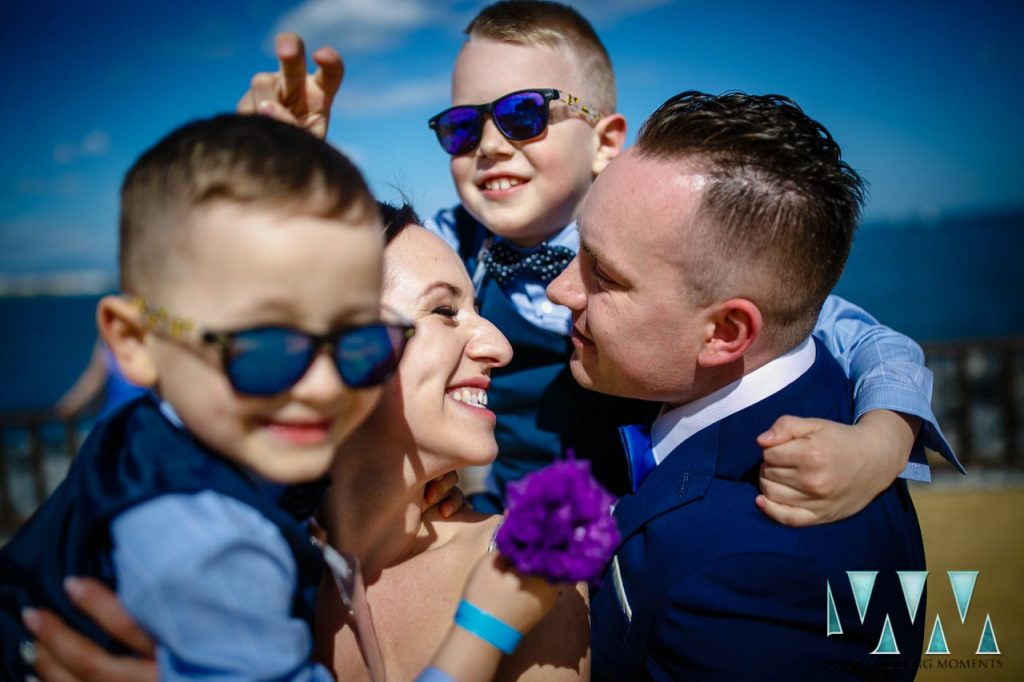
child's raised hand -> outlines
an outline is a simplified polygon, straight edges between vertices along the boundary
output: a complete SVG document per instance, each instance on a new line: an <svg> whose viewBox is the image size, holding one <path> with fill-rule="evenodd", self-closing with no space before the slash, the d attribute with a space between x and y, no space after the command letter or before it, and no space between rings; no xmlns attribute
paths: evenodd
<svg viewBox="0 0 1024 682"><path fill-rule="evenodd" d="M907 463L920 423L918 419L886 410L874 410L863 415L859 422L852 426L826 420L783 416L770 429L758 437L758 443L764 450L764 462L761 467L760 482L762 494L757 497L756 505L775 521L790 526L808 526L840 520L859 512L895 480Z"/></svg>
<svg viewBox="0 0 1024 682"><path fill-rule="evenodd" d="M279 62L279 72L260 72L252 77L250 88L239 101L236 108L239 114L262 114L301 127L321 138L325 138L328 128L330 111L333 100L340 87L344 73L344 64L338 52L330 47L321 47L312 54L312 58L317 67L314 73L307 72L304 42L298 35L293 33L281 33L275 39L275 52Z"/></svg>

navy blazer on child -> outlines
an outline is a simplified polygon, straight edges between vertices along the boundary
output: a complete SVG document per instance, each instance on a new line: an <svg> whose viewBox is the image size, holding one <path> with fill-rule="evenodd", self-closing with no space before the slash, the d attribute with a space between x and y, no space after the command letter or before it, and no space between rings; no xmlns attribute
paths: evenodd
<svg viewBox="0 0 1024 682"><path fill-rule="evenodd" d="M160 495L211 490L248 504L277 526L295 558L298 574L292 604L292 616L303 619L312 630L313 603L323 563L303 524L317 505L293 512L286 511L289 500L269 495L267 485L199 444L186 431L170 423L150 395L132 402L95 426L79 452L63 482L0 553L0 679L25 679L27 672L19 654L19 642L31 638L19 619L23 607L41 607L53 610L71 626L112 651L122 651L115 641L72 605L62 586L67 576L94 577L115 588L117 581L111 557L110 522L122 511Z"/></svg>

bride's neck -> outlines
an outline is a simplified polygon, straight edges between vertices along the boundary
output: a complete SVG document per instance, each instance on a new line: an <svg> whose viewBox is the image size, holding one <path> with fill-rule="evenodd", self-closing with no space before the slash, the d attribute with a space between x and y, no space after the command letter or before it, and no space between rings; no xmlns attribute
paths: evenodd
<svg viewBox="0 0 1024 682"><path fill-rule="evenodd" d="M412 444L385 443L355 434L338 453L332 474L332 488L324 508L324 521L331 545L358 557L368 582L373 582L381 571L425 550L435 535L422 519L422 501L427 480L441 474L424 471L421 458Z"/></svg>

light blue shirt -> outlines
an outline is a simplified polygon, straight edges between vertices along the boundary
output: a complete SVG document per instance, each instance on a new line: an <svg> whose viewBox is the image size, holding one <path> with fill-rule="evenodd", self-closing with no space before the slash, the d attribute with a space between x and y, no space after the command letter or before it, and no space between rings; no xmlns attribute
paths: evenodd
<svg viewBox="0 0 1024 682"><path fill-rule="evenodd" d="M305 621L290 614L298 575L294 557L280 530L257 510L233 498L211 491L162 495L120 513L111 523L112 557L117 577L117 593L125 608L157 641L156 659L161 680L285 680L327 682L335 679L325 668L312 662L312 633ZM160 402L161 412L180 428L182 423L168 403ZM267 493L274 496L283 487L267 483Z"/></svg>
<svg viewBox="0 0 1024 682"><path fill-rule="evenodd" d="M111 525L119 597L127 610L156 639L160 680L192 680L196 679L330 681L334 678L325 668L312 662L312 634L306 622L290 613L298 573L291 551L275 525L250 506L212 491L164 495L130 509L118 516Z"/></svg>
<svg viewBox="0 0 1024 682"><path fill-rule="evenodd" d="M959 470L964 471L939 426L931 407L932 373L924 364L924 355L919 345L906 336L880 324L866 311L839 297L829 296L823 307L813 334L827 346L854 383L855 419L872 410L886 409L921 418L921 432L902 477L912 480L931 481L931 476L923 448L936 450ZM571 329L571 312L563 306L554 304L547 298L544 285L520 273L502 288L517 310L525 319L542 328L568 336ZM459 246L454 209L445 209L424 222L424 226L440 236L457 251ZM571 223L549 240L547 244L567 247L577 253L579 247L579 236L575 223ZM496 242L503 238L488 233Z"/></svg>

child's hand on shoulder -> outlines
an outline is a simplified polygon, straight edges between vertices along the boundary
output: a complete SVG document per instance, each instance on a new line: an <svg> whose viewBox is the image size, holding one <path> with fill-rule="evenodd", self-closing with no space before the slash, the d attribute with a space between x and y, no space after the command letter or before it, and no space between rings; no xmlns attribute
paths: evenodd
<svg viewBox="0 0 1024 682"><path fill-rule="evenodd" d="M771 518L784 525L800 527L832 522L857 514L895 480L907 463L920 423L918 419L886 410L875 410L865 414L854 426L822 419L783 416L770 429L758 437L758 443L764 450L764 461L761 467L760 486L762 493L756 500L756 505Z"/></svg>

